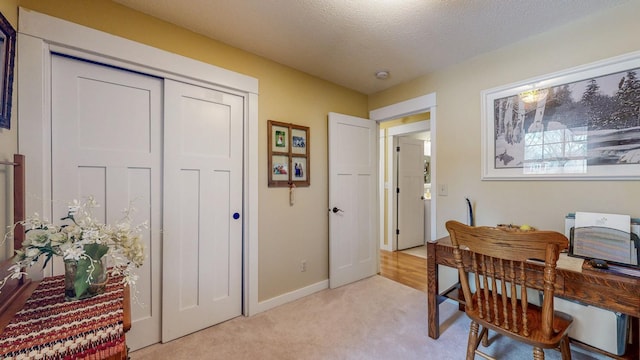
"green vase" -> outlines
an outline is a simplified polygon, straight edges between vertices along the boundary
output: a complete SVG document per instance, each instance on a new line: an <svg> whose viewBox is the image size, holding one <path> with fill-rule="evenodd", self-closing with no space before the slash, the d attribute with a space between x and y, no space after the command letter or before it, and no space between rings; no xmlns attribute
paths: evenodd
<svg viewBox="0 0 640 360"><path fill-rule="evenodd" d="M99 260L85 259L77 260L65 260L65 300L70 301L83 299L104 293L108 279L106 263L106 257L103 257Z"/></svg>

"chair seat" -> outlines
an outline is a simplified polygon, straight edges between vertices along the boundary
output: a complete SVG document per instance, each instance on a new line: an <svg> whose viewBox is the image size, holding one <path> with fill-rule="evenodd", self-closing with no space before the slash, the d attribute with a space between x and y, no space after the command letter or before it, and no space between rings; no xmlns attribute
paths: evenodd
<svg viewBox="0 0 640 360"><path fill-rule="evenodd" d="M509 329L505 328L504 314L502 313L503 305L502 296L498 294L497 298L498 320L498 324L495 323L493 316L495 307L493 297L491 291L489 293L489 305L491 318L487 319L484 298L482 301L484 318L480 318L480 313L477 304L478 293L474 294L473 299L474 307L466 306L465 313L474 321L482 326L509 336L517 340L542 348L556 348L562 339L567 333L574 319L570 315L554 310L553 335L547 340L542 332L542 312L540 307L532 304L527 304L527 316L529 335L525 336L523 333L522 307L518 301L516 310L517 332L513 332L513 324L511 299L507 298L507 317Z"/></svg>

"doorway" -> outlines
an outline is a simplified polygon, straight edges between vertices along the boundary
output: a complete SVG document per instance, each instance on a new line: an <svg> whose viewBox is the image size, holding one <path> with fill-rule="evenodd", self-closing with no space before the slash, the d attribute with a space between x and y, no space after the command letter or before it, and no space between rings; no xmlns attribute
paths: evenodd
<svg viewBox="0 0 640 360"><path fill-rule="evenodd" d="M437 161L436 154L437 133L436 108L436 94L432 93L371 111L369 119L382 123L403 117L423 113L429 113L428 121L421 121L396 127L391 133L392 136L412 133L429 132L430 143L427 147L430 154L429 163L429 172L431 187L436 188L437 180L436 165ZM393 238L393 234L389 235L384 226L388 223L389 212L393 217L393 210L385 209L383 198L389 205L393 200L393 193L389 190L389 185L385 180L385 155L385 142L388 140L384 130L380 130L379 141L379 181L380 215L379 248L383 251L393 251L393 241L388 240ZM429 223L434 225L436 221L436 205L437 199L433 197L427 207ZM430 226L425 233L425 239L437 239L435 226Z"/></svg>
<svg viewBox="0 0 640 360"><path fill-rule="evenodd" d="M418 113L417 118L426 120L415 121L408 124L401 124L406 117L400 119L399 125L387 127L386 130L381 130L380 146L382 149L380 153L380 196L381 200L380 205L381 233L380 240L380 248L389 251L397 251L397 237L396 231L398 223L397 200L397 183L396 168L398 139L402 137L411 137L423 140L425 145L424 154L429 154L428 177L429 183L428 187L423 184L424 197L431 197L430 189L435 181L435 158L434 153L435 115L434 111ZM435 222L435 199L424 200L423 206L429 206L423 210L428 217L423 223L430 224ZM435 238L435 231L430 225L423 236L427 240ZM424 160L415 170L421 171L424 180ZM398 123L398 120L390 120L388 124Z"/></svg>
<svg viewBox="0 0 640 360"><path fill-rule="evenodd" d="M391 194L394 200L389 205L391 211L385 212L387 219L387 225L391 231L387 231L393 238L387 240L392 250L387 250L381 246L379 252L380 264L379 275L424 292L427 290L426 261L427 255L425 241L430 238L429 220L430 202L430 180L425 168L426 149L430 149L430 131L422 131L415 133L410 133L389 137L388 146L392 149L388 153L395 155L388 159L388 174L393 176L388 187L392 189Z"/></svg>

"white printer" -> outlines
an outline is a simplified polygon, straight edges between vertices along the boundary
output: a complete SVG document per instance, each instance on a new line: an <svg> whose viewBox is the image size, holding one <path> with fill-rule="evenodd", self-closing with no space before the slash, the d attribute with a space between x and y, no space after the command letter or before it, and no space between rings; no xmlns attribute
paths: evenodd
<svg viewBox="0 0 640 360"><path fill-rule="evenodd" d="M638 267L640 255L640 219L634 219L627 215L581 212L567 214L565 218L565 234L570 240L569 255L591 259L601 259L615 264Z"/></svg>
<svg viewBox="0 0 640 360"><path fill-rule="evenodd" d="M608 310L603 309L556 297L554 301L556 310L572 315L574 319L574 323L569 333L570 337L581 342L616 355L624 355L628 339L630 325L629 316ZM629 245L629 264L638 266L638 250L637 245L630 236ZM572 229L575 227L575 213L570 213L565 218L565 236L571 240ZM640 237L640 219L630 218L630 232ZM593 326L593 324L598 324L598 326Z"/></svg>

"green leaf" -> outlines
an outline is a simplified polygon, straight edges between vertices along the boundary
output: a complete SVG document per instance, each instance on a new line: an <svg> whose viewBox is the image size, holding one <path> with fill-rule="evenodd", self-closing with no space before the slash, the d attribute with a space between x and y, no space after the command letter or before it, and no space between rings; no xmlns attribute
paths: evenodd
<svg viewBox="0 0 640 360"><path fill-rule="evenodd" d="M84 245L84 249L86 254L90 257L95 260L99 260L108 252L109 248L107 245L92 243L93 244L88 244Z"/></svg>
<svg viewBox="0 0 640 360"><path fill-rule="evenodd" d="M52 253L48 253L46 256L46 258L43 265L43 270L44 270L51 259L53 254Z"/></svg>
<svg viewBox="0 0 640 360"><path fill-rule="evenodd" d="M75 278L74 283L75 294L75 298L79 299L87 290L89 286L88 279L89 274L88 270L91 263L92 259L87 257L84 257L77 261L77 266Z"/></svg>
<svg viewBox="0 0 640 360"><path fill-rule="evenodd" d="M75 297L79 299L85 294L90 285L88 280L90 274L95 280L103 272L102 263L100 260L109 250L108 246L94 243L85 245L84 249L87 256L78 260L76 274L74 282ZM92 261L94 265L93 271L90 271Z"/></svg>

